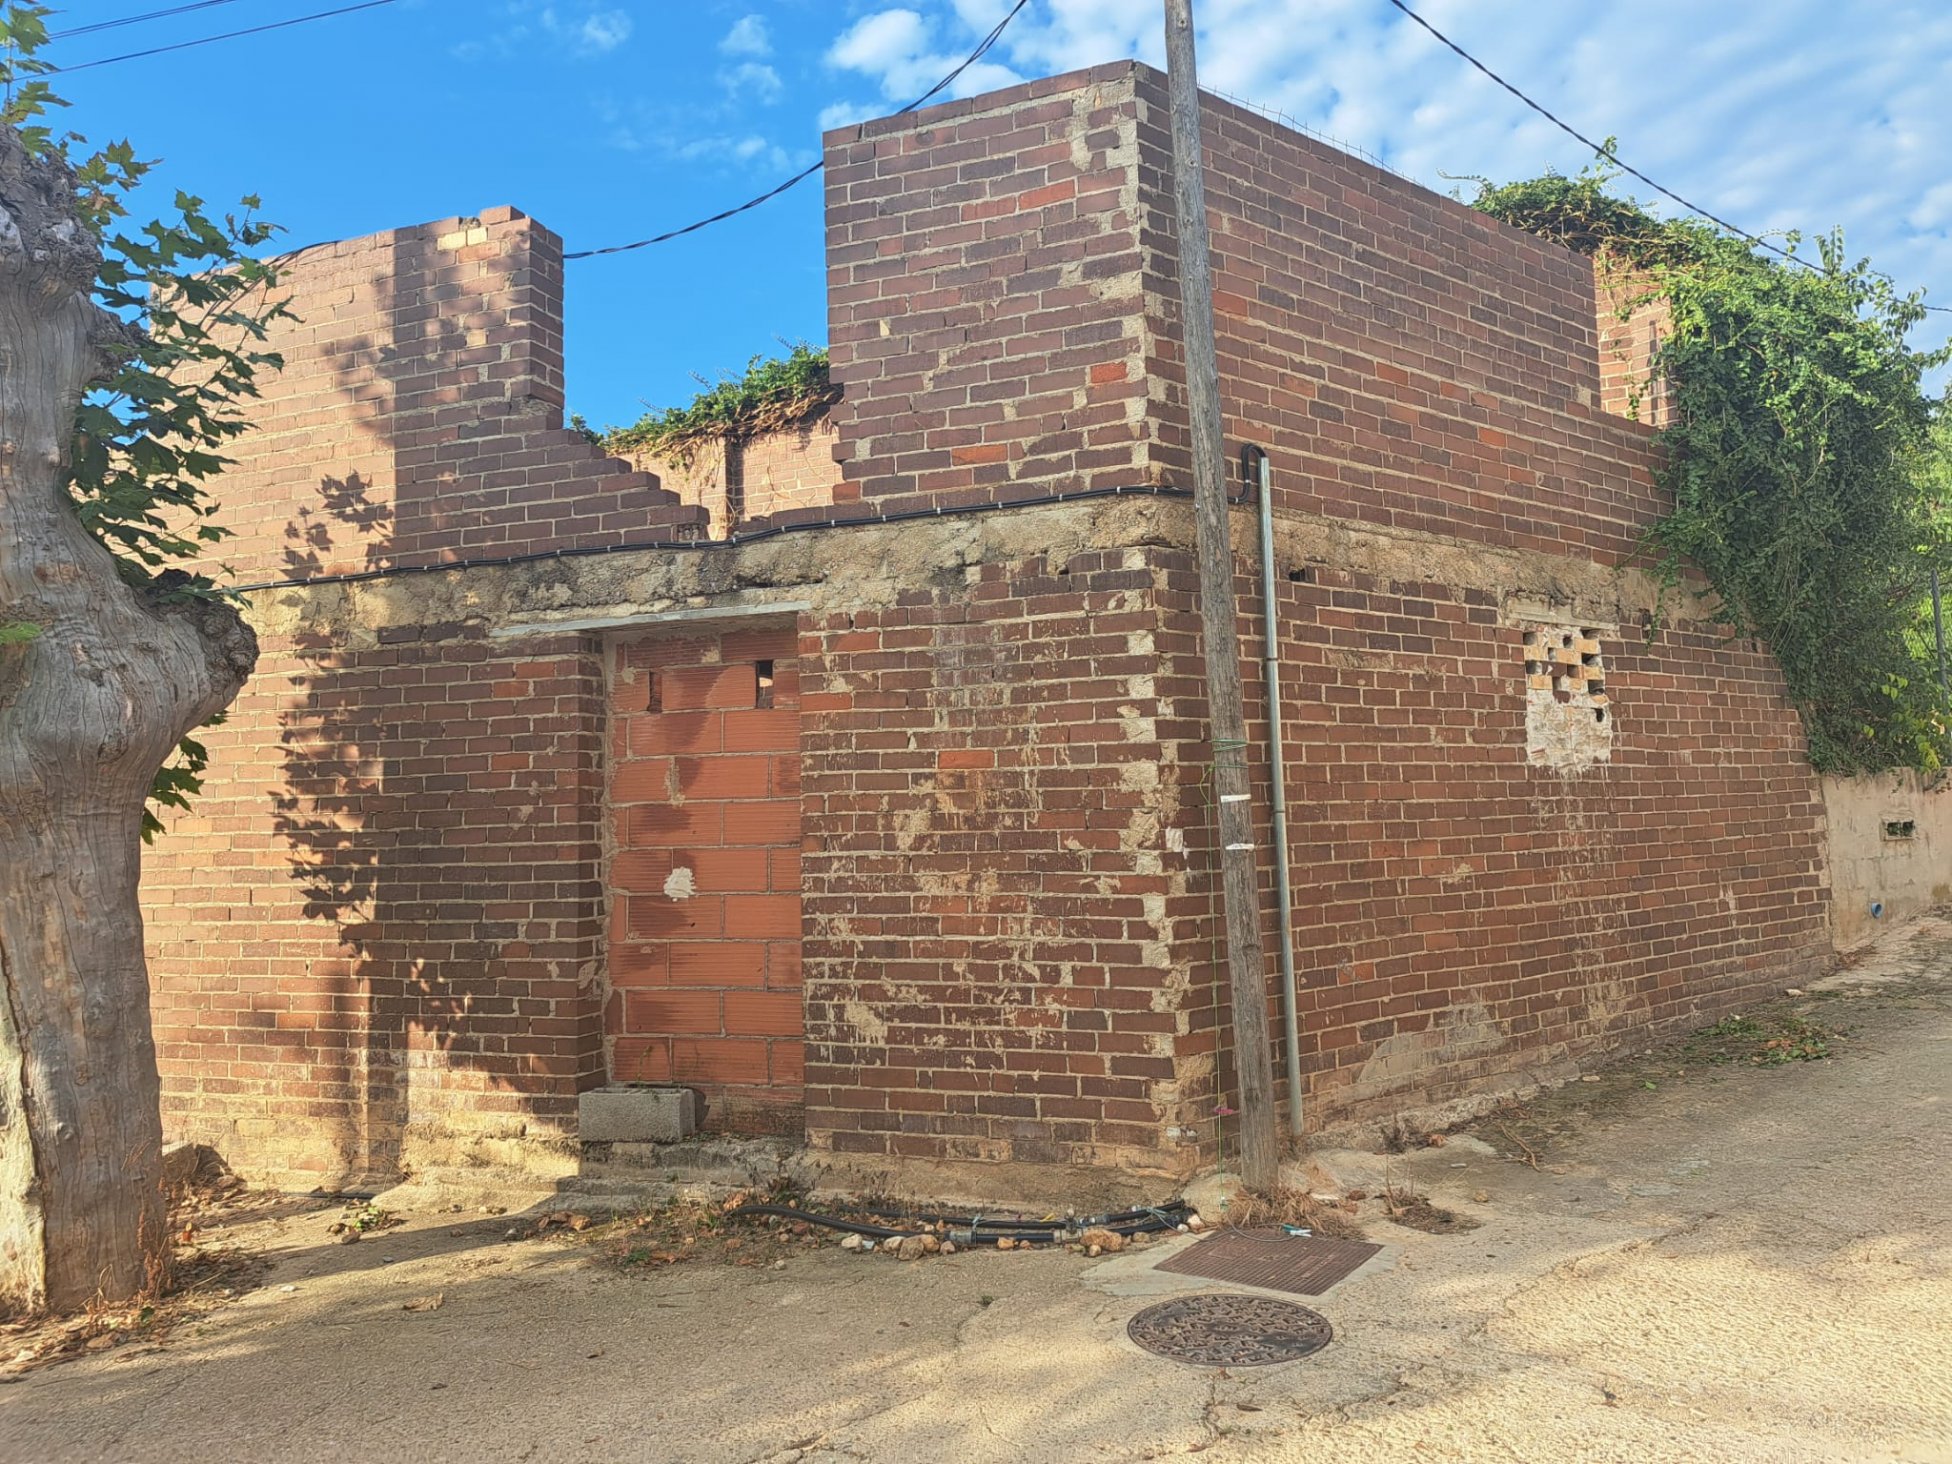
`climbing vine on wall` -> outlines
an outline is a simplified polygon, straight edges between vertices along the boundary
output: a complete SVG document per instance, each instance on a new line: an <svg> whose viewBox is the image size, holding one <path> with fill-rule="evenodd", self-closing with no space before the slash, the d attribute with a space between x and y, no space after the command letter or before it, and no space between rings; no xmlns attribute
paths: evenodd
<svg viewBox="0 0 1952 1464"><path fill-rule="evenodd" d="M650 452L684 461L706 440L749 437L816 417L840 398L842 390L831 382L828 349L801 342L782 357L753 356L742 374L725 378L698 394L690 404L650 412L634 424L593 434L594 440L613 453Z"/></svg>
<svg viewBox="0 0 1952 1464"><path fill-rule="evenodd" d="M1662 221L1607 191L1609 174L1592 169L1575 177L1548 176L1495 187L1481 181L1477 208L1588 255L1622 285L1623 312L1664 299L1669 317L1652 363L1670 408L1656 477L1673 504L1646 540L1671 588L1687 561L1699 567L1712 587L1716 614L1734 635L1756 638L1773 651L1804 721L1813 763L1826 772L1943 766L1948 759L1948 715L1937 677L1929 592L1934 566L1952 586L1952 533L1945 512L1952 485L1952 437L1944 403L1928 396L1923 383L1952 353L1913 349L1906 336L1925 316L1919 296L1902 294L1864 263L1848 261L1838 234L1819 239L1807 265L1772 257L1691 221Z"/></svg>

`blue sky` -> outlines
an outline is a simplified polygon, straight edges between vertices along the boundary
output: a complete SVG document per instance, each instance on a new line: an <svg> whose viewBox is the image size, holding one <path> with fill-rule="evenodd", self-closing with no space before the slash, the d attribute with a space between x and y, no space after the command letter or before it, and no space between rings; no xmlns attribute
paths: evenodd
<svg viewBox="0 0 1952 1464"><path fill-rule="evenodd" d="M145 155L165 159L156 187L189 189L219 204L253 190L298 245L513 203L559 231L573 250L639 239L744 199L816 158L820 127L881 113L934 84L1011 5L1004 0L399 0L385 8L58 78L73 126L98 140L128 136ZM1672 189L1754 230L1844 226L1852 251L1952 306L1952 6L1903 0L1786 0L1718 6L1675 0L1616 7L1537 0L1425 0L1417 8L1476 55L1592 136L1617 135L1622 156ZM1583 151L1377 0L1199 0L1203 81L1353 143L1418 181L1447 190L1446 172L1507 178L1583 165ZM569 266L568 376L571 407L600 423L626 421L785 341L825 339L818 178L760 210L675 243ZM957 95L1125 56L1161 59L1158 0L1034 0L989 60L958 84ZM57 42L48 59L71 64L329 9L351 0L233 0L193 13ZM73 0L53 29L164 9L185 0ZM1952 333L1949 315L1914 337L1933 344Z"/></svg>

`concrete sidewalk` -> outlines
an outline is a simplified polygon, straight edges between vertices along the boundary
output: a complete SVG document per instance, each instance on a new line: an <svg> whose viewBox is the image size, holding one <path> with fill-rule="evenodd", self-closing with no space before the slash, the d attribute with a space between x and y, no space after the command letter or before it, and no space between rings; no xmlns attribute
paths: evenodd
<svg viewBox="0 0 1952 1464"><path fill-rule="evenodd" d="M1335 1324L1336 1342L1303 1363L1230 1373L1179 1366L1137 1351L1123 1329L1149 1290L1218 1288L1148 1273L1159 1250L1093 1263L1064 1254L978 1253L907 1264L818 1249L772 1271L695 1263L636 1277L591 1265L586 1252L552 1240L503 1240L508 1222L430 1215L353 1247L326 1244L323 1213L260 1222L256 1234L278 1257L263 1285L161 1349L127 1348L31 1374L0 1389L0 1458L25 1461L882 1461L1208 1459L1622 1461L1952 1461L1952 924L1927 920L1813 994L1821 1021L1851 1031L1833 1060L1771 1068L1689 1066L1679 1079L1671 1053L1620 1066L1532 1105L1535 1118L1569 1126L1528 1168L1492 1128L1386 1162L1437 1200L1483 1222L1467 1234L1431 1235L1364 1218L1387 1252L1315 1305ZM1374 1183L1383 1155L1319 1155L1345 1184ZM435 1292L440 1308L410 1313L402 1303Z"/></svg>

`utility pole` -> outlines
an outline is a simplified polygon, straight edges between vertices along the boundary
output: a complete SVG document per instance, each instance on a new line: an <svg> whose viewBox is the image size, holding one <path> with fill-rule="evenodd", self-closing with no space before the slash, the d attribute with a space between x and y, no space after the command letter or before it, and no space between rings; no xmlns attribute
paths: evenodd
<svg viewBox="0 0 1952 1464"><path fill-rule="evenodd" d="M1265 1190L1277 1183L1279 1162L1267 1013L1265 960L1259 931L1258 868L1251 810L1226 487L1226 465L1214 327L1211 266L1191 0L1165 0L1179 251L1183 341L1192 434L1197 557L1226 922L1228 964L1239 1108L1241 1177L1250 1188Z"/></svg>

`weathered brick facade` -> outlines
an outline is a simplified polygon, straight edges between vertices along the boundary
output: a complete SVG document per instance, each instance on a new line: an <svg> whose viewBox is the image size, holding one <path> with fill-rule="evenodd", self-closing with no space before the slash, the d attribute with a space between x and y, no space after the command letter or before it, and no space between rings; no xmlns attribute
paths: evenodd
<svg viewBox="0 0 1952 1464"><path fill-rule="evenodd" d="M559 254L549 234L509 211L337 246L297 259L293 362L225 486L247 579L568 549L573 557L254 593L266 661L214 744L211 787L151 857L148 899L171 1124L270 1174L385 1172L398 1165L506 1160L573 1167L575 1094L608 1078L697 1085L715 1128L797 1133L839 1163L940 1165L939 1183L978 1193L1060 1187L1077 1165L1154 1185L1215 1155L1214 1105L1231 1095L1190 515L1169 490L1189 477L1163 78L1125 63L828 135L829 297L840 468L822 502L780 500L773 539L696 545L708 516L560 429ZM1621 418L1588 263L1217 100L1205 115L1227 437L1272 455L1303 1055L1313 1126L1493 1091L1807 973L1826 946L1821 804L1794 716L1768 658L1688 620L1629 559L1659 507L1648 426ZM1251 512L1235 526L1242 657L1254 664L1263 638ZM1250 672L1251 766L1265 775L1259 671ZM1270 967L1277 898L1264 864ZM882 527L823 523L923 513Z"/></svg>
<svg viewBox="0 0 1952 1464"><path fill-rule="evenodd" d="M1114 66L828 135L828 314L834 376L848 392L837 408L847 484L873 507L1005 499L1060 487L1115 486L1148 482L1152 431L1146 412L1148 338L1142 236L1147 174L1138 136L1140 106L1129 69Z"/></svg>
<svg viewBox="0 0 1952 1464"><path fill-rule="evenodd" d="M768 518L795 510L828 508L840 498L841 473L835 462L839 431L829 414L822 412L796 423L747 436L730 436L702 441L685 454L634 453L635 465L656 475L662 486L687 503L706 509L712 534L722 538L750 520Z"/></svg>
<svg viewBox="0 0 1952 1464"><path fill-rule="evenodd" d="M1806 973L1826 956L1821 799L1779 676L1765 656L1685 617L1695 609L1685 592L1666 598L1672 624L1651 641L1652 590L1626 567L1659 511L1648 425L1628 420L1628 378L1644 384L1652 326L1598 313L1590 264L1227 103L1211 102L1205 114L1219 346L1229 441L1261 444L1274 458L1284 666L1304 1062L1314 1103L1331 1118L1456 1096L1522 1066L1535 1075L1623 1029L1754 995L1785 972ZM1591 763L1527 758L1526 630L1600 632L1610 754ZM1138 85L1163 129L1163 79L1145 73ZM1241 574L1240 603L1255 605L1259 588Z"/></svg>
<svg viewBox="0 0 1952 1464"><path fill-rule="evenodd" d="M573 1138L576 1089L603 1078L601 853L604 839L603 645L574 633L496 642L480 622L420 616L421 588L411 576L379 582L396 611L354 627L332 611L333 591L266 591L252 602L263 652L258 671L209 743L216 761L206 794L149 855L145 878L158 1037L171 1124L266 1172L343 1178L397 1172L412 1127L496 1153L500 1139ZM222 490L234 534L214 559L248 581L587 547L631 533L677 537L696 532L703 516L561 427L560 244L548 231L508 209L305 251L286 270L296 319L279 330L286 361Z"/></svg>

